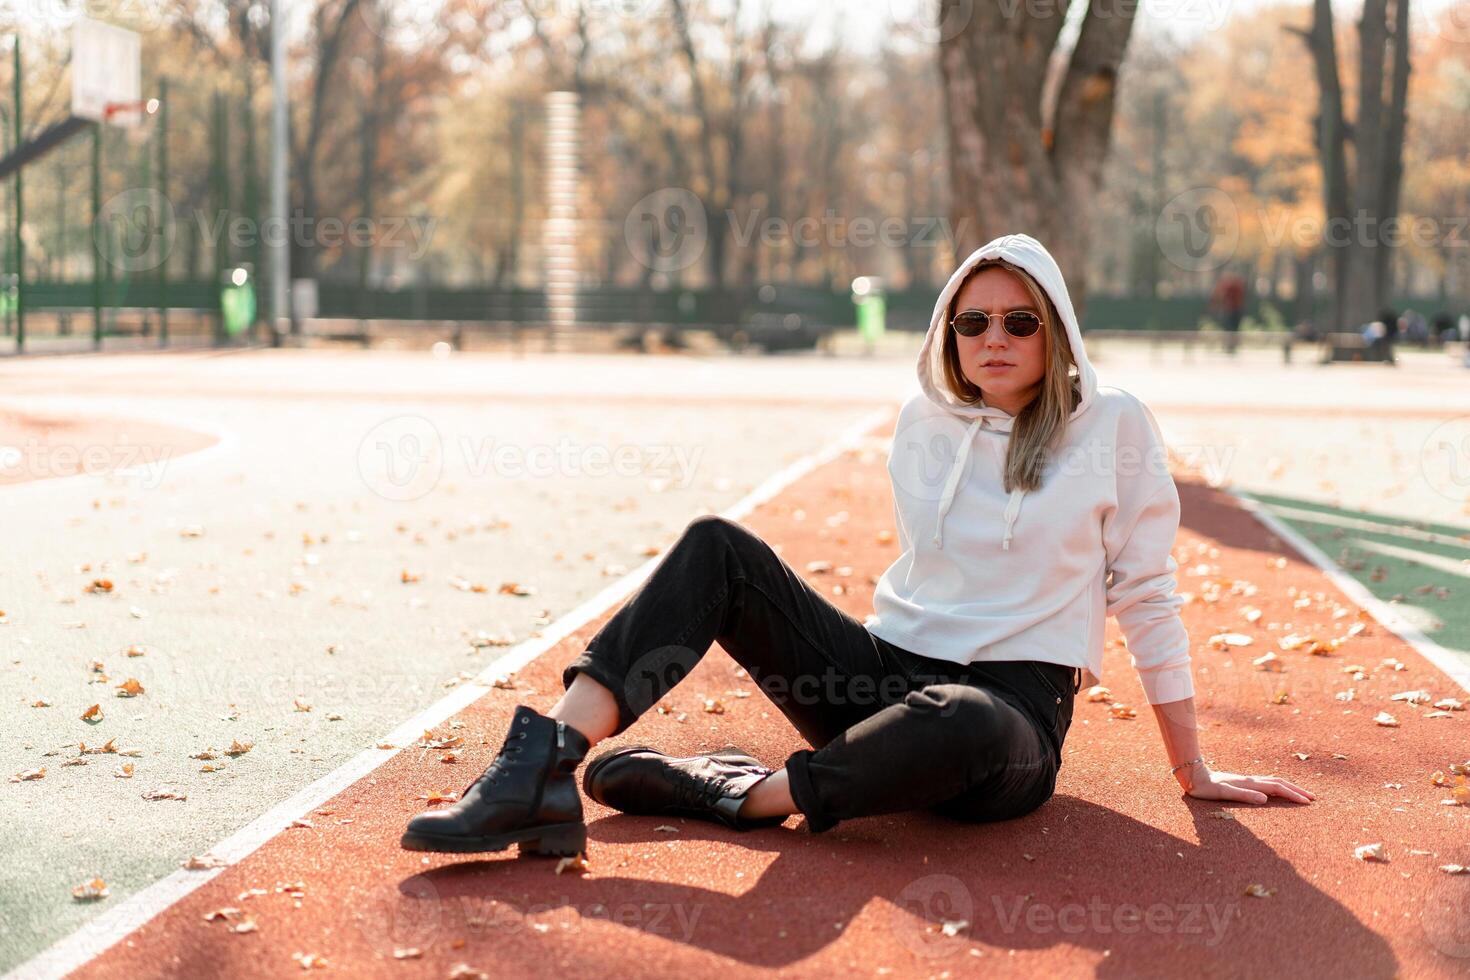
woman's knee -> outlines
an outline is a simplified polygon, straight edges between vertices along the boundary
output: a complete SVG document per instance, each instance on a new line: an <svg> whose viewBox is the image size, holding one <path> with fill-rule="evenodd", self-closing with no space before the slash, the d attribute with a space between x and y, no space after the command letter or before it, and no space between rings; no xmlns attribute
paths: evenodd
<svg viewBox="0 0 1470 980"><path fill-rule="evenodd" d="M1008 790L993 782L972 787L957 795L930 808L934 812L953 819L970 823L991 822L1019 818L1039 808L1054 794L1055 779L1045 779L1031 783L1020 789L1012 788Z"/></svg>
<svg viewBox="0 0 1470 980"><path fill-rule="evenodd" d="M964 684L946 683L928 685L906 693L904 702L916 719L927 722L942 751L956 754L952 757L973 761L996 748L1003 728L1002 706L990 691Z"/></svg>

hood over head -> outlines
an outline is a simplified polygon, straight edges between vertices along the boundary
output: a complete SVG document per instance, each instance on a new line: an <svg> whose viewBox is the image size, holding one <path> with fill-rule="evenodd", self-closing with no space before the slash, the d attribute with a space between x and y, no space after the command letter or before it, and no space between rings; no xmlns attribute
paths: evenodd
<svg viewBox="0 0 1470 980"><path fill-rule="evenodd" d="M968 405L946 387L941 342L948 325L948 307L966 279L981 261L1000 258L1028 272L1046 293L1060 316L1076 363L1080 399L1069 418L1074 419L1087 409L1096 396L1097 376L1086 355L1079 324L1059 266L1043 245L1027 234L1009 234L996 238L972 252L950 277L936 301L928 331L918 356L917 373L920 387L928 399L954 416L970 421L939 502L934 544L942 549L942 527L969 454L976 430L983 427L1002 432L1010 432L1015 419L999 408L981 403ZM1013 528L1026 492L1018 487L1010 495L1005 513L1006 526L1002 547L1009 551Z"/></svg>

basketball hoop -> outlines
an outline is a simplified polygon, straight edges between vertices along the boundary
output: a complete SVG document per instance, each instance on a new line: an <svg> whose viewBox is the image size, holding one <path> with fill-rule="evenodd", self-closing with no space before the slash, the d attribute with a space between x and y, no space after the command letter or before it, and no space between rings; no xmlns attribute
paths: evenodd
<svg viewBox="0 0 1470 980"><path fill-rule="evenodd" d="M156 99L141 100L118 102L108 102L104 108L103 121L112 122L114 116L123 113L137 113L147 115L154 115L158 110L160 102Z"/></svg>
<svg viewBox="0 0 1470 980"><path fill-rule="evenodd" d="M129 101L110 101L101 111L101 122L105 125L117 126L128 131L128 143L136 144L146 139L147 135L138 123L159 110L159 100L155 98L129 98Z"/></svg>

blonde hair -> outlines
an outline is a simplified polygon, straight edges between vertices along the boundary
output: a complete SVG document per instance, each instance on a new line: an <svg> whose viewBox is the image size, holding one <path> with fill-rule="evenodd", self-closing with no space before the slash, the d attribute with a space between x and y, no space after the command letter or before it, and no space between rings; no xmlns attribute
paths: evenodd
<svg viewBox="0 0 1470 980"><path fill-rule="evenodd" d="M1013 263L998 258L979 262L966 279L991 266L1001 266L1017 276L1030 294L1037 309L1042 311L1043 333L1046 340L1046 363L1038 394L1013 420L1005 467L1004 488L1007 494L1017 488L1032 491L1040 488L1051 446L1064 431L1071 414L1081 400L1079 382L1071 370L1076 364L1065 326L1049 296L1030 274ZM966 404L978 404L982 395L981 388L966 377L959 360L957 344L948 322L954 317L958 288L949 305L941 339L942 360L945 380L950 390Z"/></svg>

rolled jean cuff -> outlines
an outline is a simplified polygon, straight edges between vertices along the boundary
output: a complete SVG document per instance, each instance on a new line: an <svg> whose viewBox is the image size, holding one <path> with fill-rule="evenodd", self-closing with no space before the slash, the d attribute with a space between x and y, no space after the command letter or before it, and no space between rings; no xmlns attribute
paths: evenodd
<svg viewBox="0 0 1470 980"><path fill-rule="evenodd" d="M589 649L580 654L565 667L562 673L563 689L569 689L577 673L585 673L604 687L611 693L617 705L618 717L617 727L610 737L620 734L632 726L639 716L627 701L625 680L611 671L604 660L598 657Z"/></svg>
<svg viewBox="0 0 1470 980"><path fill-rule="evenodd" d="M822 810L811 780L808 763L813 754L812 750L802 749L791 754L785 764L788 776L788 783L793 802L806 819L807 828L810 833L821 833L834 827L839 821L830 817Z"/></svg>

